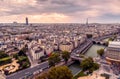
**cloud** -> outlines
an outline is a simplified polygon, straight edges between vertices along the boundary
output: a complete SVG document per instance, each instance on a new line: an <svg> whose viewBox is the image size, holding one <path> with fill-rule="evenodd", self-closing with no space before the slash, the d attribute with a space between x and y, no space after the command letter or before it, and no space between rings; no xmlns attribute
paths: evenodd
<svg viewBox="0 0 120 79"><path fill-rule="evenodd" d="M21 21L19 19L15 19L15 17L24 17L24 19L27 15L31 20L31 22L44 22L42 20L43 20L47 22L51 22L51 21L50 17L54 18L52 22L61 22L61 18L62 19L65 19L65 23L66 22L84 22L86 18L91 18L91 22L100 21L101 21L108 18L108 22L110 19L112 22L112 17L116 16L120 16L120 10L119 6L120 4L120 0L0 0L0 17L1 15L0 19L4 18L8 18L3 20L6 21L4 22L10 21L11 18L11 23L14 19L15 20ZM41 19L37 19L37 17L42 17L42 19L41 21ZM115 16L108 16L110 15L114 15ZM116 18L117 20L119 19L117 18ZM9 21L8 19L9 16ZM109 15L107 15L108 13ZM62 20L63 22L64 20ZM33 16L35 17L32 17ZM38 20L35 20L36 19ZM69 21L66 21L67 20Z"/></svg>
<svg viewBox="0 0 120 79"><path fill-rule="evenodd" d="M26 22L25 21L25 18L26 16L29 17L29 22L32 23L40 23L38 22L43 23L62 23L71 21L71 20L68 16L61 14L54 13L46 14L48 13L44 13L40 15L25 15L27 14L18 15L4 16L0 17L3 19L0 19L0 22L4 22L2 21L7 19L8 22L11 22L11 20L14 21L18 21L22 23Z"/></svg>
<svg viewBox="0 0 120 79"><path fill-rule="evenodd" d="M47 13L39 15L29 16L30 19L34 19L35 22L39 22L43 23L47 22L48 23L56 23L61 22L59 23L69 22L70 20L70 18L69 17L62 14L53 13L49 14L45 14Z"/></svg>

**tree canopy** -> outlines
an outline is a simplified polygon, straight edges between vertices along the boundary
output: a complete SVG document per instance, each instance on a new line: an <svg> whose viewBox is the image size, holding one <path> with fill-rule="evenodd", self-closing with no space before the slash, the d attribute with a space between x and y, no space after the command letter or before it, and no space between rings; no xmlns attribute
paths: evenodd
<svg viewBox="0 0 120 79"><path fill-rule="evenodd" d="M9 56L3 51L0 51L0 58L4 58Z"/></svg>
<svg viewBox="0 0 120 79"><path fill-rule="evenodd" d="M98 69L99 67L99 66L96 62L95 64L93 60L90 56L89 58L87 58L82 61L80 66L81 66L83 71L87 71L87 70L92 73L93 71Z"/></svg>
<svg viewBox="0 0 120 79"><path fill-rule="evenodd" d="M98 51L97 49L97 53L99 56L103 56L104 54L104 49L99 49Z"/></svg>
<svg viewBox="0 0 120 79"><path fill-rule="evenodd" d="M55 53L51 55L48 59L49 65L52 66L56 66L54 65L60 62L60 59L59 54Z"/></svg>
<svg viewBox="0 0 120 79"><path fill-rule="evenodd" d="M24 46L18 53L19 56L23 56L22 55L26 56L26 52L27 50Z"/></svg>
<svg viewBox="0 0 120 79"><path fill-rule="evenodd" d="M67 66L59 66L57 67L52 67L48 72L43 74L37 78L35 79L72 79L73 77L72 73L71 72Z"/></svg>
<svg viewBox="0 0 120 79"><path fill-rule="evenodd" d="M70 52L64 51L62 53L62 57L65 61L67 64L67 62L70 57Z"/></svg>
<svg viewBox="0 0 120 79"><path fill-rule="evenodd" d="M86 34L87 38L92 38L94 36L91 34Z"/></svg>

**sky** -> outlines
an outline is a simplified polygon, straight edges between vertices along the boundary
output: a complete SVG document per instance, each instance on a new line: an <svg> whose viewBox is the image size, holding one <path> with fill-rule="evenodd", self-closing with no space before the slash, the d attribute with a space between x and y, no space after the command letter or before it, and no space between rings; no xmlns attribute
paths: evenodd
<svg viewBox="0 0 120 79"><path fill-rule="evenodd" d="M0 23L7 23L16 21L19 23L23 23L25 22L25 18L28 17L29 21L29 22L34 23L85 23L87 18L89 19L89 22L94 23L120 23L120 0L0 0Z"/></svg>

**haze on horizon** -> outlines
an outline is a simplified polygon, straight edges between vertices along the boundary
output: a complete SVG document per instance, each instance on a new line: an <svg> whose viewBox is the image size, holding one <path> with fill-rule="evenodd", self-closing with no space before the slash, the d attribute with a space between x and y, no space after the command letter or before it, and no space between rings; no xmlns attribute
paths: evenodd
<svg viewBox="0 0 120 79"><path fill-rule="evenodd" d="M0 22L4 22L2 23L8 22L6 23L16 21L19 23L19 22L23 22L25 21L25 17L28 17L30 22L33 23L82 23L86 21L86 17L87 19L88 17L90 22L95 22L112 23L119 23L120 21L120 0L0 0Z"/></svg>

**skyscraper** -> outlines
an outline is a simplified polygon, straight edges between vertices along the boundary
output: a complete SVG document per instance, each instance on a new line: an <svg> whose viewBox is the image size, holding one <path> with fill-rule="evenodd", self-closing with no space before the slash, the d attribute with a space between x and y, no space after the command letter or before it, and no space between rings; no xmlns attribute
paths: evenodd
<svg viewBox="0 0 120 79"><path fill-rule="evenodd" d="M28 18L26 16L26 25L28 25Z"/></svg>
<svg viewBox="0 0 120 79"><path fill-rule="evenodd" d="M86 20L86 26L89 26L88 21L88 17Z"/></svg>

